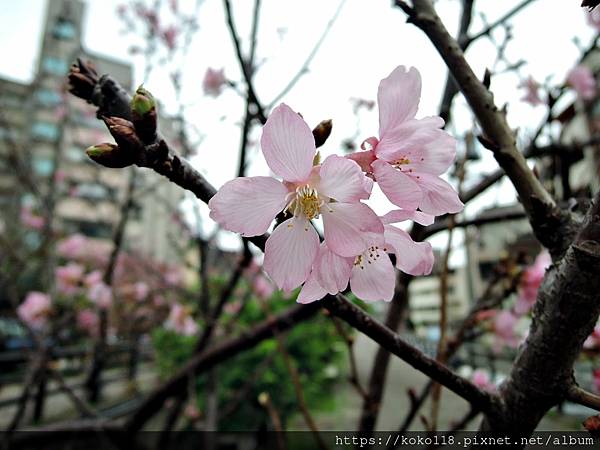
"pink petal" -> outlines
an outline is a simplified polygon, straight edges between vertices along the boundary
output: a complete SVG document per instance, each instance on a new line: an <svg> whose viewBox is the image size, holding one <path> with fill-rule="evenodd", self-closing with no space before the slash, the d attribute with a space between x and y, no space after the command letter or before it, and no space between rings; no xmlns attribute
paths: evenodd
<svg viewBox="0 0 600 450"><path fill-rule="evenodd" d="M440 178L434 175L424 173L420 173L412 177L418 180L419 185L423 191L423 197L418 207L424 212L429 214L438 215L449 213L458 213L464 208L464 204L460 200L457 193L452 186Z"/></svg>
<svg viewBox="0 0 600 450"><path fill-rule="evenodd" d="M371 166L371 162L375 161L376 157L373 150L366 151L361 151L352 153L347 156L347 158L352 160L356 162L361 168L363 172L368 173L372 171ZM375 138L368 138L371 139L377 139Z"/></svg>
<svg viewBox="0 0 600 450"><path fill-rule="evenodd" d="M297 298L296 302L303 304L307 304L323 298L327 293L319 284L316 280L313 271L303 286Z"/></svg>
<svg viewBox="0 0 600 450"><path fill-rule="evenodd" d="M276 215L285 208L288 190L282 183L272 177L240 177L225 183L209 201L210 217L226 229L247 236L253 236L265 233Z"/></svg>
<svg viewBox="0 0 600 450"><path fill-rule="evenodd" d="M357 163L346 158L340 157L336 155L331 155L326 158L321 167L319 173L321 178L317 190L330 198L334 199L339 202L355 202L369 197L370 191L365 190L365 177L362 172L360 167Z"/></svg>
<svg viewBox="0 0 600 450"><path fill-rule="evenodd" d="M383 225L377 216L367 205L360 203L328 203L321 208L321 212L323 216L325 242L331 251L341 256L350 257L360 254L371 244L371 237L368 232L382 234L383 230Z"/></svg>
<svg viewBox="0 0 600 450"><path fill-rule="evenodd" d="M290 182L304 182L310 174L316 150L314 138L310 129L304 120L295 112L283 103L274 109L263 128L261 143L262 150L266 161L270 169L277 175Z"/></svg>
<svg viewBox="0 0 600 450"><path fill-rule="evenodd" d="M385 225L385 232L384 234L386 246L391 247L387 250L393 250L396 256L396 267L403 272L416 276L421 275L427 275L431 273L434 261L434 255L431 245L427 242L414 242L408 233L391 225Z"/></svg>
<svg viewBox="0 0 600 450"><path fill-rule="evenodd" d="M415 68L411 68L407 71L404 66L399 66L393 70L391 74L380 82L378 93L379 117L379 135L384 136L386 132L403 122L414 117L417 111L419 103L421 91L421 80L419 72Z"/></svg>
<svg viewBox="0 0 600 450"><path fill-rule="evenodd" d="M308 220L298 217L294 217L285 221L275 229L267 240L265 248L264 269L279 288L288 292L302 284L308 277L319 249L319 236Z"/></svg>
<svg viewBox="0 0 600 450"><path fill-rule="evenodd" d="M404 209L416 209L420 202L423 195L421 189L415 180L400 171L395 169L388 163L377 159L372 165L374 174L377 182L384 193L389 200L396 205Z"/></svg>
<svg viewBox="0 0 600 450"><path fill-rule="evenodd" d="M441 128L445 122L439 117L430 117L421 119L412 119L389 131L382 137L375 151L379 158L389 162L402 161L401 170L408 172L423 172L439 175L445 172L455 159L456 153L456 142L454 138Z"/></svg>
<svg viewBox="0 0 600 450"><path fill-rule="evenodd" d="M320 286L321 286L332 295L342 291L347 287L352 267L352 258L342 257L330 251L324 243L323 243L313 269L313 273Z"/></svg>
<svg viewBox="0 0 600 450"><path fill-rule="evenodd" d="M401 222L407 220L411 220L424 226L430 225L434 223L435 217L432 215L427 214L420 211L412 210L393 210L381 217L382 223L387 224L396 223Z"/></svg>
<svg viewBox="0 0 600 450"><path fill-rule="evenodd" d="M373 259L362 257L362 263L353 265L350 281L351 290L357 297L364 301L391 301L394 295L395 283L395 273L394 268L389 258L385 253L381 253L381 257Z"/></svg>

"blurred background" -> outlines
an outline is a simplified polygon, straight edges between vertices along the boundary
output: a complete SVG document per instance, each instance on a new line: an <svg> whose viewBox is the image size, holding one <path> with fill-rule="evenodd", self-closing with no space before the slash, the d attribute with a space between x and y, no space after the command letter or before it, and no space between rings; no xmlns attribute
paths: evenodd
<svg viewBox="0 0 600 450"><path fill-rule="evenodd" d="M146 168L106 169L87 159L85 148L112 139L93 106L68 93L67 74L75 59L89 60L100 74L109 74L130 92L142 83L159 101L159 129L166 139L217 187L237 175L241 166L248 175L268 175L259 145L261 126L249 122L245 87L222 2L216 0L158 1L2 0L0 76L0 420L3 428L29 425L65 420L83 415L71 394L82 395L98 415L121 417L136 408L144 394L174 373L193 354L198 331L211 324L210 308L222 294L240 257L241 243L236 235L220 230L208 216L208 209L189 194ZM441 114L458 142L457 162L446 178L463 194L479 191L458 219L428 235L437 256L432 275L411 279L400 330L407 340L434 357L441 337L459 342L447 363L488 390L501 384L527 331L535 295L548 262L531 229L509 181L504 179L490 152L477 141L478 129L464 99L458 95L450 108L442 100L448 84L445 66L427 39L388 1L263 1L256 21L254 1L232 1L233 15L243 52L252 56L254 86L267 111L283 101L302 114L311 127L326 119L333 119L332 133L321 155L356 152L364 139L377 134L377 85L396 65L416 66L424 80L418 117ZM488 69L497 105L505 105L508 120L537 175L557 200L574 208L598 189L598 107L594 83L581 90L573 69L595 78L600 68L597 21L575 2L480 0L473 11L467 57L479 77ZM290 429L308 428L298 405L297 382L321 430L355 429L363 410L377 346L329 317L321 316L278 339L269 340L190 383L190 395L179 420L180 426L202 429L245 430L273 427L273 413ZM296 296L279 293L260 270L261 258L257 253L244 271L216 324L213 340L236 334L292 304ZM398 430L406 411L410 411L429 379L396 359L391 364L376 427L383 430ZM597 328L577 366L577 380L589 390L600 390L599 366L600 332ZM539 428L574 430L592 410L567 403L544 419ZM467 403L443 390L437 428L448 429L470 413ZM439 0L435 4L450 30L458 30L464 1ZM377 212L389 211L389 203L376 191L370 203ZM432 428L425 412L409 424L411 430ZM148 427L160 429L175 404L171 403ZM378 317L384 317L388 304L362 305ZM478 426L469 416L469 428Z"/></svg>

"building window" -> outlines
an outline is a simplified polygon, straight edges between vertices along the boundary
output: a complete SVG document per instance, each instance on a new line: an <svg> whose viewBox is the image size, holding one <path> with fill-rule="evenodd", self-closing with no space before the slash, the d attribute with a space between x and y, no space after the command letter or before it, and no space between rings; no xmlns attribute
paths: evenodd
<svg viewBox="0 0 600 450"><path fill-rule="evenodd" d="M76 34L76 28L74 23L66 19L59 18L55 24L52 32L53 36L57 39L66 40L71 40L75 38Z"/></svg>
<svg viewBox="0 0 600 450"><path fill-rule="evenodd" d="M76 146L71 146L73 147L69 147L66 151L66 156L69 161L74 162L82 162L89 158L87 158L84 150L80 147Z"/></svg>
<svg viewBox="0 0 600 450"><path fill-rule="evenodd" d="M84 183L77 185L76 190L78 197L94 200L98 200L107 199L110 194L109 190L106 186L96 183Z"/></svg>
<svg viewBox="0 0 600 450"><path fill-rule="evenodd" d="M65 228L68 233L80 233L93 238L107 239L112 237L112 227L110 224L99 222L93 222L73 220L68 220L65 224Z"/></svg>
<svg viewBox="0 0 600 450"><path fill-rule="evenodd" d="M66 76L68 69L68 65L66 61L62 59L56 57L50 56L46 56L43 61L42 66L44 71L47 73L58 76Z"/></svg>
<svg viewBox="0 0 600 450"><path fill-rule="evenodd" d="M36 174L40 176L48 176L52 173L54 165L53 161L48 158L38 157L33 160L33 168Z"/></svg>
<svg viewBox="0 0 600 450"><path fill-rule="evenodd" d="M49 141L53 141L57 140L59 135L59 131L58 127L54 124L47 122L35 122L31 128L31 133L33 138L41 140Z"/></svg>
<svg viewBox="0 0 600 450"><path fill-rule="evenodd" d="M36 91L35 96L38 103L44 106L50 107L55 106L61 103L62 99L60 94L56 91L51 89L43 88Z"/></svg>

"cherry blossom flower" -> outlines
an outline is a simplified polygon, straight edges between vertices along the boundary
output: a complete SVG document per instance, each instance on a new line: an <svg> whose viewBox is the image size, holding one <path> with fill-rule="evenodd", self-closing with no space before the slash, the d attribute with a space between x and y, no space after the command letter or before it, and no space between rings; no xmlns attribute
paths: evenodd
<svg viewBox="0 0 600 450"><path fill-rule="evenodd" d="M298 303L309 303L322 298L328 293L333 295L346 289L349 282L352 291L357 297L365 301L392 301L395 285L395 274L394 267L387 253L394 253L396 257L396 267L406 273L414 275L425 275L430 274L433 266L434 257L431 245L426 242L414 242L409 234L390 224L408 218L405 211L389 213L381 218L384 224L384 237L371 233L372 245L359 255L352 257L342 257L330 251L325 243L321 244L320 250L309 278L303 287L297 299Z"/></svg>
<svg viewBox="0 0 600 450"><path fill-rule="evenodd" d="M588 350L600 349L600 327L598 324L594 329L592 333L588 336L584 342L583 347Z"/></svg>
<svg viewBox="0 0 600 450"><path fill-rule="evenodd" d="M208 67L203 80L203 89L205 94L213 97L217 97L221 94L223 87L226 83L226 78L224 74L224 69L216 70Z"/></svg>
<svg viewBox="0 0 600 450"><path fill-rule="evenodd" d="M134 285L134 296L137 301L141 301L145 299L148 295L150 290L148 286L145 282L139 281L141 282L136 282Z"/></svg>
<svg viewBox="0 0 600 450"><path fill-rule="evenodd" d="M567 78L567 82L577 93L580 99L585 100L592 100L596 95L596 81L593 72L589 67L583 65L579 65L570 70Z"/></svg>
<svg viewBox="0 0 600 450"><path fill-rule="evenodd" d="M596 8L591 11L587 11L585 12L588 24L596 29L596 31L600 31L600 8Z"/></svg>
<svg viewBox="0 0 600 450"><path fill-rule="evenodd" d="M331 251L343 257L353 257L362 253L372 244L368 233L383 234L383 225L374 212L360 200L369 198L372 181L364 176L358 165L351 160L334 155L327 157L322 165L312 167L316 149L312 132L302 118L285 104L281 104L273 111L263 129L261 144L263 154L269 167L283 182L271 177L262 176L237 178L226 183L209 202L210 217L226 229L247 236L261 235L267 231L276 215L284 210L293 215L272 232L265 245L264 269L279 288L289 292L300 285L307 279L319 250L319 237L310 221L322 215L325 241Z"/></svg>
<svg viewBox="0 0 600 450"><path fill-rule="evenodd" d="M494 317L493 327L497 340L496 350L500 350L504 345L512 348L516 348L522 340L516 333L515 329L518 319L518 317L508 310L502 310Z"/></svg>
<svg viewBox="0 0 600 450"><path fill-rule="evenodd" d="M99 331L99 324L100 322L98 314L94 311L90 309L84 309L79 311L77 315L77 325L83 330L87 332L91 336L97 336Z"/></svg>
<svg viewBox="0 0 600 450"><path fill-rule="evenodd" d="M44 218L38 215L33 213L30 207L22 207L20 213L20 219L23 225L34 230L40 230L44 227L45 223Z"/></svg>
<svg viewBox="0 0 600 450"><path fill-rule="evenodd" d="M378 92L379 118L379 138L371 137L365 140L361 146L364 151L352 154L347 157L355 160L365 172L373 176L388 199L394 204L406 210L413 210L417 208L426 213L436 215L447 213L457 213L464 208L454 188L440 177L450 166L455 158L456 148L455 139L443 130L444 121L439 117L414 118L419 104L421 89L421 78L419 72L414 68L407 69L403 66L399 66L386 78L381 81Z"/></svg>
<svg viewBox="0 0 600 450"><path fill-rule="evenodd" d="M179 334L186 336L190 336L195 335L198 331L198 326L191 316L189 309L178 303L174 303L172 306L168 317L164 324L164 328L174 331Z"/></svg>
<svg viewBox="0 0 600 450"><path fill-rule="evenodd" d="M86 275L84 278L84 284L89 288L101 282L102 282L103 276L103 275L102 271L98 270L94 270Z"/></svg>
<svg viewBox="0 0 600 450"><path fill-rule="evenodd" d="M262 299L266 299L270 298L273 294L275 290L273 285L266 277L259 273L254 278L252 282L252 287L253 291L258 297Z"/></svg>
<svg viewBox="0 0 600 450"><path fill-rule="evenodd" d="M536 81L530 75L530 77L522 81L519 87L525 89L525 94L521 100L528 103L532 106L536 106L544 103L543 102L539 94L540 84Z"/></svg>
<svg viewBox="0 0 600 450"><path fill-rule="evenodd" d="M30 291L24 300L17 309L17 315L22 321L34 330L39 330L45 326L52 309L51 300L47 294L35 291Z"/></svg>
<svg viewBox="0 0 600 450"><path fill-rule="evenodd" d="M534 264L526 269L522 275L517 298L514 309L515 314L519 315L523 315L529 312L535 303L537 297L537 293L545 274L546 270L551 265L551 257L547 251L542 251L536 258Z"/></svg>
<svg viewBox="0 0 600 450"><path fill-rule="evenodd" d="M103 309L108 309L112 304L112 291L110 287L101 281L92 285L91 285L88 291L88 297L98 308Z"/></svg>
<svg viewBox="0 0 600 450"><path fill-rule="evenodd" d="M593 376L593 384L596 392L599 393L600 393L600 369L594 369L592 374Z"/></svg>
<svg viewBox="0 0 600 450"><path fill-rule="evenodd" d="M66 264L68 265L56 267L55 272L57 290L61 293L68 295L72 295L77 292L79 288L79 284L83 277L85 270L82 265L75 263Z"/></svg>
<svg viewBox="0 0 600 450"><path fill-rule="evenodd" d="M176 26L173 26L173 25L162 31L162 37L168 49L172 51L175 48L176 44L176 40L179 33L179 31Z"/></svg>
<svg viewBox="0 0 600 450"><path fill-rule="evenodd" d="M478 387L489 392L492 392L496 390L496 386L491 381L490 377L488 373L482 369L476 369L473 373L471 377L472 382Z"/></svg>
<svg viewBox="0 0 600 450"><path fill-rule="evenodd" d="M57 248L57 253L61 256L70 259L78 259L82 256L85 251L86 244L87 240L83 235L79 234L73 234L59 242Z"/></svg>

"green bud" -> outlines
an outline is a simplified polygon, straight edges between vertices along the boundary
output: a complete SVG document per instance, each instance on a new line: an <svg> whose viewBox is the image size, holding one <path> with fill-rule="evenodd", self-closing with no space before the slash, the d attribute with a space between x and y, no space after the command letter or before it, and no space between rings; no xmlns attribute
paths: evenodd
<svg viewBox="0 0 600 450"><path fill-rule="evenodd" d="M123 168L133 164L132 158L125 154L119 146L109 143L103 143L86 148L86 155L95 162L103 166L110 168Z"/></svg>
<svg viewBox="0 0 600 450"><path fill-rule="evenodd" d="M151 93L144 88L143 85L140 85L137 90L131 101L131 109L140 116L144 116L156 108L156 102L154 98Z"/></svg>

